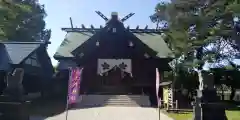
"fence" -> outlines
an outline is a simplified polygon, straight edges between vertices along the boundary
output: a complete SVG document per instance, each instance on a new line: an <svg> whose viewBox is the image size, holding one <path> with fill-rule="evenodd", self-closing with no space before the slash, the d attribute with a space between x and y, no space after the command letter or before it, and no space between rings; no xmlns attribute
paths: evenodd
<svg viewBox="0 0 240 120"><path fill-rule="evenodd" d="M167 110L170 109L178 109L178 100L174 100L176 101L171 103L172 105L171 107L170 104L167 102L166 104L165 101L160 98L159 99L159 107L162 108L166 108Z"/></svg>
<svg viewBox="0 0 240 120"><path fill-rule="evenodd" d="M220 100L230 100L231 91L217 91L217 94L220 98Z"/></svg>

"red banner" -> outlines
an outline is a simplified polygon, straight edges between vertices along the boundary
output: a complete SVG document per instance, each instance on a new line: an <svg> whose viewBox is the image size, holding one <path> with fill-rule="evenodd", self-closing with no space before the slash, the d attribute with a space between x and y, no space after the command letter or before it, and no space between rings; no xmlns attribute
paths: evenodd
<svg viewBox="0 0 240 120"><path fill-rule="evenodd" d="M68 104L71 104L76 103L79 96L80 88L81 77L83 68L79 68L77 67L75 68L71 68L70 71L69 81L68 88Z"/></svg>

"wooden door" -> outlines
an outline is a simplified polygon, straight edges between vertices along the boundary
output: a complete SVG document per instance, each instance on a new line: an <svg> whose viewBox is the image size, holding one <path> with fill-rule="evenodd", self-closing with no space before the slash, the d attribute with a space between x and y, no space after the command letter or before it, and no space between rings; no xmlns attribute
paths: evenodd
<svg viewBox="0 0 240 120"><path fill-rule="evenodd" d="M120 74L122 74L120 69L118 68L114 68L108 72L105 78L105 84L104 85L108 86L112 86L112 87L114 86L118 87L116 86L121 86L122 84L122 75Z"/></svg>

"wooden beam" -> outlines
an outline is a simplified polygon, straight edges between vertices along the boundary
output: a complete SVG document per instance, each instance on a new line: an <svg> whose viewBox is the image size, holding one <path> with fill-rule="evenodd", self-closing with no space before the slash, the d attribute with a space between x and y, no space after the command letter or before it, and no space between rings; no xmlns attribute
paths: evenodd
<svg viewBox="0 0 240 120"><path fill-rule="evenodd" d="M81 26L84 30L85 28L84 24L83 23Z"/></svg>
<svg viewBox="0 0 240 120"><path fill-rule="evenodd" d="M91 29L94 29L94 27L95 26L91 25Z"/></svg>
<svg viewBox="0 0 240 120"><path fill-rule="evenodd" d="M137 25L136 28L136 30L139 30L139 25Z"/></svg>
<svg viewBox="0 0 240 120"><path fill-rule="evenodd" d="M148 29L148 25L146 25L144 29L147 30Z"/></svg>
<svg viewBox="0 0 240 120"><path fill-rule="evenodd" d="M71 28L73 28L73 24L71 16L70 18L70 22Z"/></svg>
<svg viewBox="0 0 240 120"><path fill-rule="evenodd" d="M63 31L70 32L93 32L101 30L99 29L101 28L93 28L95 29L89 28L72 28L74 29L70 28L62 28Z"/></svg>
<svg viewBox="0 0 240 120"><path fill-rule="evenodd" d="M94 11L107 22L109 19L99 11Z"/></svg>
<svg viewBox="0 0 240 120"><path fill-rule="evenodd" d="M62 28L63 31L70 32L96 32L101 30L103 28L93 28L95 29L89 28ZM134 33L162 33L163 31L162 30L150 29L125 29L128 31Z"/></svg>
<svg viewBox="0 0 240 120"><path fill-rule="evenodd" d="M120 20L123 22L124 22L135 14L136 13L131 13L129 14Z"/></svg>

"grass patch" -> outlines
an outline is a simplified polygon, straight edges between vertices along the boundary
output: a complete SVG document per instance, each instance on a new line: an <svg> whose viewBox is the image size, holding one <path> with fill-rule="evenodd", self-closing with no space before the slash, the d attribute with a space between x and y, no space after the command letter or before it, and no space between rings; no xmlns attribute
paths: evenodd
<svg viewBox="0 0 240 120"><path fill-rule="evenodd" d="M175 120L192 120L193 116L193 113L191 112L177 113L169 113L163 112L167 114L165 115L167 115ZM240 111L232 111L226 110L226 113L228 120L240 120Z"/></svg>
<svg viewBox="0 0 240 120"><path fill-rule="evenodd" d="M240 120L240 110L233 111L229 111L227 110L226 112L228 120Z"/></svg>
<svg viewBox="0 0 240 120"><path fill-rule="evenodd" d="M185 112L183 113L166 113L167 115L175 120L191 120L193 118L192 115L193 117L192 112Z"/></svg>

